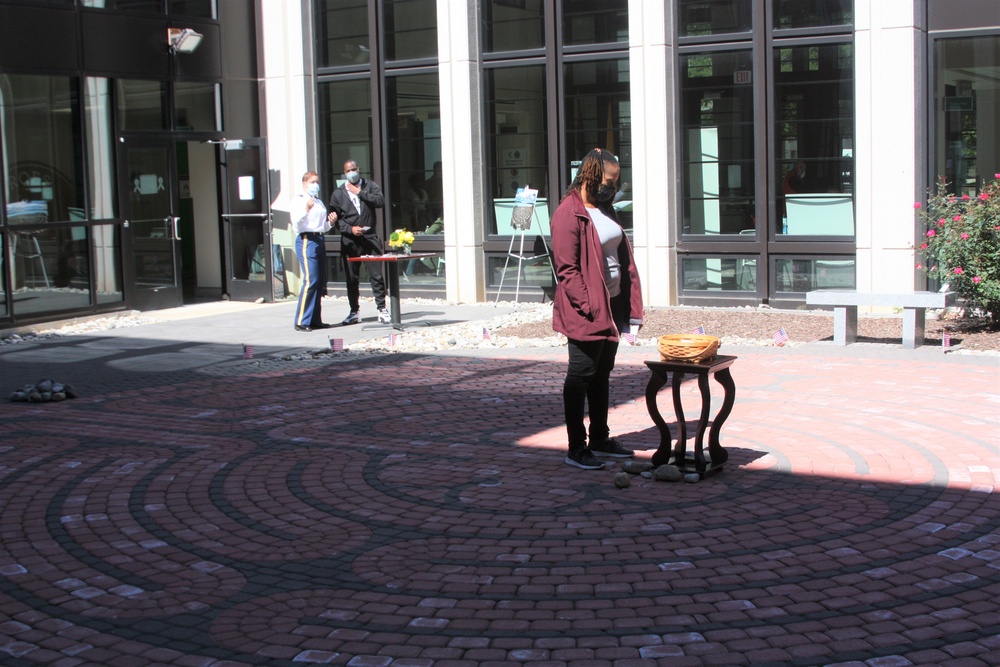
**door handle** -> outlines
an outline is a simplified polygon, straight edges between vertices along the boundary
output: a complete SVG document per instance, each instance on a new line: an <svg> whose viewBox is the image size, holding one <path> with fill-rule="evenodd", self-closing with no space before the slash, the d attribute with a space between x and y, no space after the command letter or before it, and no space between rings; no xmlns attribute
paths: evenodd
<svg viewBox="0 0 1000 667"><path fill-rule="evenodd" d="M167 216L165 219L166 224L169 225L170 230L172 233L172 239L176 241L180 241L181 239L179 235L179 222L180 218L177 216Z"/></svg>

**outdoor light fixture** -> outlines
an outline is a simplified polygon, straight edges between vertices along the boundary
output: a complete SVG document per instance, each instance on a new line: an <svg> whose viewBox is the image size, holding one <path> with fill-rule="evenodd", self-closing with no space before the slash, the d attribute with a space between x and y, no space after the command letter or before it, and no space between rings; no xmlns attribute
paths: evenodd
<svg viewBox="0 0 1000 667"><path fill-rule="evenodd" d="M167 35L169 47L171 53L191 53L195 51L203 39L203 35L189 28L180 29L174 28L168 28Z"/></svg>

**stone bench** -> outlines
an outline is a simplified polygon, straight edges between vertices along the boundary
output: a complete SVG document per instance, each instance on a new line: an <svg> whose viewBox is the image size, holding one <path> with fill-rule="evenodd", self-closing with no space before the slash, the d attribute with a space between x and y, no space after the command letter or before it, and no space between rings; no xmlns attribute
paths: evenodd
<svg viewBox="0 0 1000 667"><path fill-rule="evenodd" d="M854 290L832 289L824 289L806 292L806 301L807 305L834 306L834 342L838 345L845 345L856 342L858 326L858 306L903 308L903 323L902 344L905 349L915 349L923 344L925 328L925 312L927 308L942 309L954 304L955 292L920 292L891 294L858 292Z"/></svg>

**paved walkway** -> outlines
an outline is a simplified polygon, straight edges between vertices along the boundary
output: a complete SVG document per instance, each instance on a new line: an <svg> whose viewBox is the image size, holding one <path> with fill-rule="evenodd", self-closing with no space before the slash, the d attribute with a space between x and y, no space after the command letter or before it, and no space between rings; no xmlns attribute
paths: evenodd
<svg viewBox="0 0 1000 667"><path fill-rule="evenodd" d="M861 667L1000 665L1000 366L996 357L953 356L929 348L906 352L892 346L732 348L738 401L721 437L731 456L723 471L694 485L634 478L629 489L613 487L614 468L589 472L564 465L560 394L565 349L488 350L444 355L345 355L334 360L281 361L280 353L317 346L291 330L289 306L223 307L156 325L0 347L3 391L47 376L76 384L82 397L55 404L0 403L0 665L356 666L591 665L835 665ZM642 399L653 348L623 348L614 377L612 430L648 459L658 440ZM274 317L271 340L246 361L237 352L248 337L269 335L260 320ZM442 321L482 316L481 307L439 308ZM697 391L685 386L690 415L697 412Z"/></svg>

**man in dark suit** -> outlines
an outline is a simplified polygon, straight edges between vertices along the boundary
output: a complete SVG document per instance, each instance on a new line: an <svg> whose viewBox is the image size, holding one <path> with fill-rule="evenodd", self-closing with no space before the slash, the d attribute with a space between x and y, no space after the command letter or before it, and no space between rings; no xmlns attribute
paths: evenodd
<svg viewBox="0 0 1000 667"><path fill-rule="evenodd" d="M337 225L341 233L341 255L345 274L350 313L343 321L344 326L360 322L359 309L359 276L361 263L348 261L350 257L383 254L383 244L377 235L375 209L384 208L384 196L378 184L373 181L362 178L357 163L348 159L344 165L345 184L333 191L328 208L337 214ZM386 306L386 290L380 262L365 262L378 312L378 322L390 323L390 316Z"/></svg>

